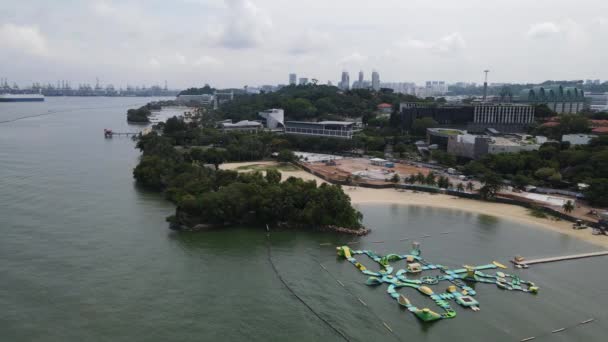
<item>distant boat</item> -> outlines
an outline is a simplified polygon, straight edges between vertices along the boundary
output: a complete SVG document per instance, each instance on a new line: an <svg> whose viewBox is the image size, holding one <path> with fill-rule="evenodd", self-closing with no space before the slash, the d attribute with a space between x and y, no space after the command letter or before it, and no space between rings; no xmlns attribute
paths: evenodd
<svg viewBox="0 0 608 342"><path fill-rule="evenodd" d="M45 100L45 99L44 95L40 94L0 94L0 102L40 102Z"/></svg>

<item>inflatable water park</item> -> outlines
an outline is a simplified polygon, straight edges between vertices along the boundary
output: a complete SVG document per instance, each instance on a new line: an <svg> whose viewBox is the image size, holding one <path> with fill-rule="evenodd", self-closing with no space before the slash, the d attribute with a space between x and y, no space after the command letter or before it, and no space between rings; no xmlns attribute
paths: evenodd
<svg viewBox="0 0 608 342"><path fill-rule="evenodd" d="M539 289L534 283L520 279L517 275L509 274L497 270L494 274L488 274L486 270L506 269L505 265L495 261L490 264L478 266L471 266L465 265L460 269L451 269L443 265L431 263L422 258L420 244L414 241L412 249L408 254L390 254L382 256L368 250L354 250L347 246L336 247L338 256L343 257L352 264L362 273L369 276L366 282L368 286L388 285L387 294L401 306L405 308L419 319L426 322L452 318L456 317L456 312L449 303L453 301L462 307L476 311L480 310L480 304L475 298L477 292L470 286L474 283L482 283L493 284L501 289L509 291L519 291L534 294L538 293ZM416 306L404 295L398 290L405 287L414 288L423 295L429 297L443 311L439 313L428 308L420 308ZM376 272L368 269L354 257L360 255L365 255L379 265L380 270ZM395 270L391 263L402 263L403 268ZM447 285L441 292L433 289L443 284ZM438 275L424 275L425 271L429 273L440 274Z"/></svg>

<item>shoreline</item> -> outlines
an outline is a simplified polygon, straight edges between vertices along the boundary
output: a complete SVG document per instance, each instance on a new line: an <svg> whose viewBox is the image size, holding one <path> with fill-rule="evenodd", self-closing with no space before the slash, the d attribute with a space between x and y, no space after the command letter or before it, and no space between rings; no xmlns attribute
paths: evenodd
<svg viewBox="0 0 608 342"><path fill-rule="evenodd" d="M421 192L415 193L411 190L401 191L394 189L377 189L358 187L343 186L343 190L351 199L352 205L365 204L386 204L409 205L458 210L493 216L504 219L567 235L587 242L596 246L608 249L608 237L591 235L591 229L577 230L572 229L572 223L564 220L557 221L546 218L538 218L530 215L527 208L515 205L474 200L442 194L433 194ZM307 180L316 180L318 184L328 182L303 170L296 171L280 171L283 175L283 179L290 177L295 177ZM241 166L252 165L278 165L272 161L260 161L258 162L228 163L219 166L223 169L235 169Z"/></svg>

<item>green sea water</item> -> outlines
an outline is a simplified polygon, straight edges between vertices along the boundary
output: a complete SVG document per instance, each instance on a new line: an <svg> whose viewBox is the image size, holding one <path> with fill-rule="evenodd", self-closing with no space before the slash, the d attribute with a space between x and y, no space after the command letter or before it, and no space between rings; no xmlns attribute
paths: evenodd
<svg viewBox="0 0 608 342"><path fill-rule="evenodd" d="M291 232L271 232L269 241L264 230L241 227L205 233L176 234L168 229L165 217L173 212L174 206L159 195L136 188L131 173L139 154L130 138L103 139L103 128L132 132L143 128L125 123L125 111L150 101L143 98L49 98L43 103L0 103L0 302L0 341L339 341L343 339L306 308L282 284L269 263L267 244L271 245L274 262L283 280L317 313L353 341L517 341L533 335L540 341L605 341L607 332L608 280L607 257L534 266L527 270L510 270L525 279L533 281L542 289L537 296L518 292L506 292L489 285L476 285L481 311L475 313L456 306L457 318L424 325L398 306L386 293L386 287L371 288L364 285L365 277L349 263L335 258L335 245L357 241L356 247L382 253L405 253L411 248L409 239L421 241L423 256L429 261L459 268L464 264L486 264L495 259L504 263L515 254L536 257L593 251L599 248L560 234L492 217L459 211L412 206L384 205L359 206L372 233L362 239L323 233ZM413 290L404 292L416 306L433 305ZM596 321L551 335L552 330L571 326L590 317ZM382 325L382 321L392 328L393 335ZM366 302L366 308L353 295ZM323 263L331 275L318 265Z"/></svg>

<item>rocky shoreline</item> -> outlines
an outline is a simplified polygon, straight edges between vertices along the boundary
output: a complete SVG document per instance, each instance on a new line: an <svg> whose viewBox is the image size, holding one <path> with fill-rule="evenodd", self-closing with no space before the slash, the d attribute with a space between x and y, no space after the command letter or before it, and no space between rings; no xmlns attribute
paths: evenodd
<svg viewBox="0 0 608 342"><path fill-rule="evenodd" d="M170 224L169 228L174 231L195 232L207 231L224 227L229 226L228 224L224 225L196 223L196 219L178 211L176 218L178 219L168 220ZM371 229L364 227L357 229L329 225L327 226L315 227L314 230L322 232L330 232L349 235L362 236L368 235L371 231ZM271 229L288 230L295 230L299 229L304 230L310 230L310 227L302 224L279 223Z"/></svg>

